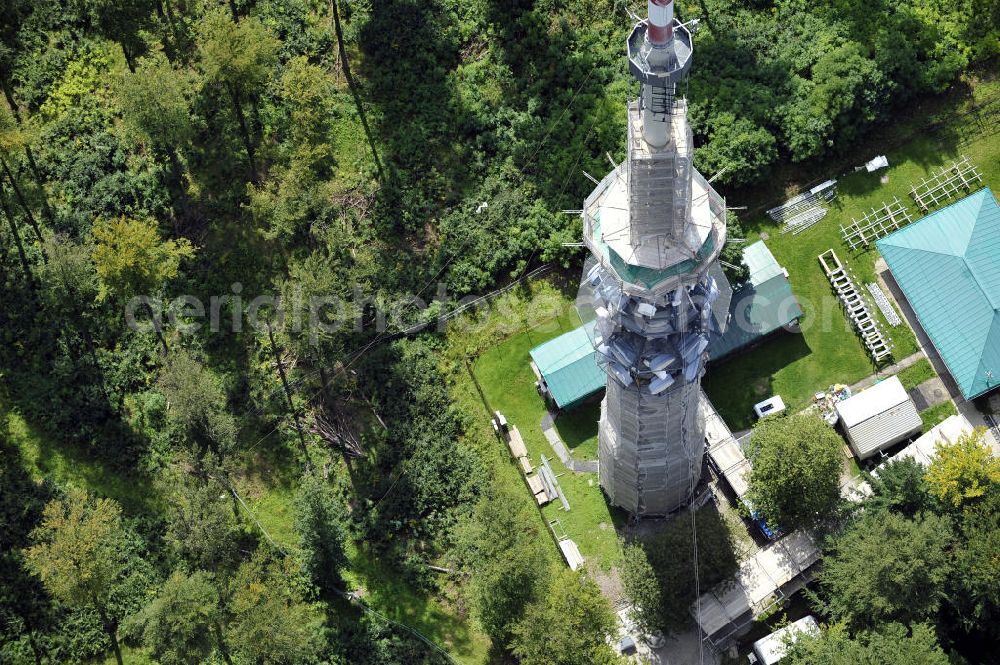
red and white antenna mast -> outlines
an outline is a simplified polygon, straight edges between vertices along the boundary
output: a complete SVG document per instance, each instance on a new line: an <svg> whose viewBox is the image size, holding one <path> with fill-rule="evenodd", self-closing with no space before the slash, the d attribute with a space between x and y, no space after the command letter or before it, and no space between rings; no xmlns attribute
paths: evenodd
<svg viewBox="0 0 1000 665"><path fill-rule="evenodd" d="M646 35L649 43L655 47L664 47L673 39L673 17L674 11L673 0L648 0L648 26Z"/></svg>

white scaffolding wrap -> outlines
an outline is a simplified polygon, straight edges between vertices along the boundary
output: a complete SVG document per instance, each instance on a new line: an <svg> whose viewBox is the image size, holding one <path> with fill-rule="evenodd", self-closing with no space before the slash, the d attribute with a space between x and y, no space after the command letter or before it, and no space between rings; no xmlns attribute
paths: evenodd
<svg viewBox="0 0 1000 665"><path fill-rule="evenodd" d="M599 425L599 481L611 503L639 516L667 514L686 504L699 481L705 449L705 423L699 412L700 382L711 336L725 330L733 291L716 261L725 241L726 202L692 165L693 143L686 102L673 96L690 63L690 35L674 20L669 43L652 47L646 42L646 23L638 24L628 42L631 71L642 82L640 100L628 105L627 158L601 181L584 203L584 244L593 252L584 269L577 306L597 353L595 357L608 376Z"/></svg>

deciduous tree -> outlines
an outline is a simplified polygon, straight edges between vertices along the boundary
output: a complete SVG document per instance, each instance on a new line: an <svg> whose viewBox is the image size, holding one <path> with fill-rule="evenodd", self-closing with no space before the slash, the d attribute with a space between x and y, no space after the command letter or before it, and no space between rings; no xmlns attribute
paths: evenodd
<svg viewBox="0 0 1000 665"><path fill-rule="evenodd" d="M633 602L637 622L651 631L678 632L690 624L689 606L695 601L697 591L694 575L694 534L697 533L698 579L703 591L729 579L738 569L736 554L728 532L717 511L710 506L698 510L696 515L679 514L655 534L627 545L623 554L621 573L625 594Z"/></svg>
<svg viewBox="0 0 1000 665"><path fill-rule="evenodd" d="M116 42L120 45L129 69L134 72L136 58L146 46L139 32L149 20L154 4L153 0L77 0L94 27L100 34Z"/></svg>
<svg viewBox="0 0 1000 665"><path fill-rule="evenodd" d="M104 629L110 639L118 665L123 663L118 638L118 627L123 617L115 611L113 596L117 586L124 582L128 566L127 535L121 523L121 508L114 500L93 497L83 489L70 488L63 499L53 500L45 506L41 523L31 534L35 544L26 551L27 566L40 578L48 591L57 599L73 607L91 607L98 612Z"/></svg>
<svg viewBox="0 0 1000 665"><path fill-rule="evenodd" d="M620 571L624 592L633 605L632 618L647 634L663 630L665 610L662 587L644 549L633 542L623 549Z"/></svg>
<svg viewBox="0 0 1000 665"><path fill-rule="evenodd" d="M953 576L955 590L951 595L951 599L966 630L982 632L994 641L1000 640L1000 585L996 584L1000 577L1000 493L995 487L979 501L963 510L958 529L958 545L955 549L955 570Z"/></svg>
<svg viewBox="0 0 1000 665"><path fill-rule="evenodd" d="M117 101L123 112L123 119L130 130L169 159L176 185L180 187L182 175L179 155L180 151L188 146L194 131L191 114L191 98L194 83L192 75L173 66L162 52L157 51L140 59L135 72L118 78L115 88Z"/></svg>
<svg viewBox="0 0 1000 665"><path fill-rule="evenodd" d="M522 508L523 500L496 486L492 488L479 500L473 513L458 530L456 537L458 553L471 574L469 589L475 614L495 645L505 647L509 645L512 628L524 614L526 607L538 597L551 564L538 544L546 537L537 529L537 521Z"/></svg>
<svg viewBox="0 0 1000 665"><path fill-rule="evenodd" d="M601 594L596 584L583 574L564 568L557 574L552 576L550 584L540 594L538 600L528 606L522 618L513 628L512 651L522 665L578 665L582 663L597 665L609 665L617 661L607 641L615 632L616 621L608 602Z"/></svg>
<svg viewBox="0 0 1000 665"><path fill-rule="evenodd" d="M104 300L113 295L122 300L138 295L154 296L160 292L165 282L177 275L181 260L194 257L194 249L188 239L162 240L155 221L121 217L113 219L99 219L94 222L93 233L95 243L92 256L100 282L99 299Z"/></svg>
<svg viewBox="0 0 1000 665"><path fill-rule="evenodd" d="M276 561L259 548L250 560L242 564L230 582L228 596L225 601L228 618L226 622L227 641L232 647L233 653L248 662L269 665L296 664L314 662L323 646L322 615L314 605L306 600L308 582L296 571L294 561L289 557Z"/></svg>
<svg viewBox="0 0 1000 665"><path fill-rule="evenodd" d="M939 645L933 628L924 624L917 624L910 629L898 623L891 623L871 632L865 632L852 638L843 624L836 624L823 631L819 636L801 635L790 647L782 662L791 665L857 665L866 664L893 665L947 665L951 662Z"/></svg>
<svg viewBox="0 0 1000 665"><path fill-rule="evenodd" d="M874 629L886 622L895 621L907 624L933 620L946 596L946 584L952 569L952 524L948 518L928 513L912 520L896 513L882 511L866 511L830 541L818 576L825 612L835 620L844 621L854 630Z"/></svg>
<svg viewBox="0 0 1000 665"><path fill-rule="evenodd" d="M985 430L980 428L963 434L953 443L939 443L936 447L936 453L927 471L926 480L932 494L946 503L956 508L980 498L994 485L1000 484L1000 460L994 457L985 437Z"/></svg>
<svg viewBox="0 0 1000 665"><path fill-rule="evenodd" d="M843 460L841 452L843 444L839 436L817 415L794 415L787 417L775 417L762 419L754 427L749 450L751 465L748 498L756 509L773 528L793 529L817 524L831 515L840 500L839 477Z"/></svg>

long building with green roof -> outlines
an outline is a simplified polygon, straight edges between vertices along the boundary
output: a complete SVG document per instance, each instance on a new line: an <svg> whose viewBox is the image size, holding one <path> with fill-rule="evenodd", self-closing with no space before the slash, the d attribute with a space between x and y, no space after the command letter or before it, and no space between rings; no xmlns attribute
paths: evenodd
<svg viewBox="0 0 1000 665"><path fill-rule="evenodd" d="M592 321L535 347L529 351L536 372L540 379L539 388L543 394L554 402L556 407L563 410L570 409L605 387L606 374L599 366L595 357L595 351L591 339L595 322Z"/></svg>
<svg viewBox="0 0 1000 665"><path fill-rule="evenodd" d="M965 398L970 399L995 389L1000 381L1000 208L992 191L984 188L876 242L896 281Z"/></svg>
<svg viewBox="0 0 1000 665"><path fill-rule="evenodd" d="M749 271L749 280L734 290L729 312L729 323L724 333L713 338L708 348L709 360L716 362L739 350L758 342L782 328L787 329L801 318L803 313L799 304L793 293L785 270L778 262L763 241L758 241L747 246L743 252L743 259Z"/></svg>

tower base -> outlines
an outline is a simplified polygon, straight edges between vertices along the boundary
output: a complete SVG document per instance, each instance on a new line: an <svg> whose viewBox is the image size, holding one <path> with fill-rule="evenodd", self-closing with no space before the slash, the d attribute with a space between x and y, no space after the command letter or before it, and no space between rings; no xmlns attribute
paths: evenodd
<svg viewBox="0 0 1000 665"><path fill-rule="evenodd" d="M652 395L621 386L616 380L609 380L607 393L602 403L599 431L599 482L610 502L636 516L659 516L668 514L687 504L700 480L705 450L704 424L698 416L700 393L698 382L687 383L662 395Z"/></svg>

